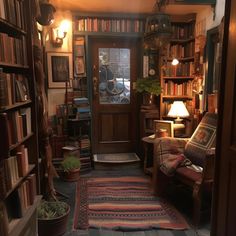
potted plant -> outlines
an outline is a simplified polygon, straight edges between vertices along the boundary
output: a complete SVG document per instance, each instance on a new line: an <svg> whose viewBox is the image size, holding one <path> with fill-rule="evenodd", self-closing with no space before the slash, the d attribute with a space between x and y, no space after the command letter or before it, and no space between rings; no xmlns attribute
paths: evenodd
<svg viewBox="0 0 236 236"><path fill-rule="evenodd" d="M157 95L156 96L160 95L161 91L161 89L160 82L156 79L158 78L152 77L147 77L145 78L144 78L137 80L136 84L136 88L137 92L142 93L143 95L144 100L143 103L147 103L150 104L152 103L153 95Z"/></svg>
<svg viewBox="0 0 236 236"><path fill-rule="evenodd" d="M47 201L43 200L39 205L37 209L38 221L38 230L39 236L58 236L62 235L66 232L67 226L68 216L70 211L70 207L67 203L60 201Z"/></svg>
<svg viewBox="0 0 236 236"><path fill-rule="evenodd" d="M77 181L79 179L80 173L80 160L77 156L69 155L70 156L66 156L61 163L61 176L63 180L70 181Z"/></svg>

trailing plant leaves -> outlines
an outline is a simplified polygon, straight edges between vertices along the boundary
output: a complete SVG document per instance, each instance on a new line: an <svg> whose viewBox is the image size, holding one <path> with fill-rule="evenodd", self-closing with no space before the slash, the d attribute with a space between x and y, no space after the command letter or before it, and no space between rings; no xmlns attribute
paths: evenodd
<svg viewBox="0 0 236 236"><path fill-rule="evenodd" d="M143 93L141 92L147 92L151 94L158 95L161 93L161 89L160 82L155 78L143 78L145 79L141 79L137 80L136 85L137 92Z"/></svg>
<svg viewBox="0 0 236 236"><path fill-rule="evenodd" d="M68 204L64 203L66 202L56 201L42 201L40 205L38 206L37 210L38 218L41 219L51 219L59 217L65 215L68 210Z"/></svg>

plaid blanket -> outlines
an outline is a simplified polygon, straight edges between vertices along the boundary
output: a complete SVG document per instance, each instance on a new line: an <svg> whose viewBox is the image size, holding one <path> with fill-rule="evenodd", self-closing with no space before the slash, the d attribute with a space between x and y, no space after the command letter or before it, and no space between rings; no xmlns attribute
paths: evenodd
<svg viewBox="0 0 236 236"><path fill-rule="evenodd" d="M187 158L184 155L184 149L188 139L181 139L166 137L168 138L162 138L158 144L156 150L156 158L159 158L158 163L159 163L159 167L162 172L168 176L171 176L175 174L176 168L183 166L188 166L192 165L191 161Z"/></svg>

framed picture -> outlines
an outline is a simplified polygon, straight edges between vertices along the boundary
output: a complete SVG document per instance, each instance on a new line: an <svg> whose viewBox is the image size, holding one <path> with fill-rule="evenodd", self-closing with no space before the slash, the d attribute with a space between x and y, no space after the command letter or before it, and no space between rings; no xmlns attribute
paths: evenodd
<svg viewBox="0 0 236 236"><path fill-rule="evenodd" d="M169 137L174 137L174 130L173 126L174 122L173 121L163 120L154 120L154 130L156 134L159 130L163 129L166 130L168 138Z"/></svg>
<svg viewBox="0 0 236 236"><path fill-rule="evenodd" d="M74 64L75 68L75 71L76 75L82 75L80 74L84 75L85 73L85 68L84 57L76 57L75 60Z"/></svg>
<svg viewBox="0 0 236 236"><path fill-rule="evenodd" d="M70 53L64 53L51 52L47 53L48 73L48 82L49 88L65 88L66 86L66 82L69 82L69 88L70 86L70 79L72 79L72 54Z"/></svg>

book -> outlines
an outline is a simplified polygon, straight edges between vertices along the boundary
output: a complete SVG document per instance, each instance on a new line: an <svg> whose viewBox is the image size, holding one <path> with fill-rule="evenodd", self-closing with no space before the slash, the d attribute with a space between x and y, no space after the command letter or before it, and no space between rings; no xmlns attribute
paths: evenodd
<svg viewBox="0 0 236 236"><path fill-rule="evenodd" d="M36 186L36 176L35 174L31 174L27 177L28 183L28 188L27 190L29 194L29 203L31 206L34 202L35 197L37 193Z"/></svg>
<svg viewBox="0 0 236 236"><path fill-rule="evenodd" d="M8 216L5 204L3 203L5 202L0 201L0 235L5 236L3 235L8 235Z"/></svg>
<svg viewBox="0 0 236 236"><path fill-rule="evenodd" d="M7 83L6 74L4 73L3 72L2 68L0 68L0 109L3 108L5 108L8 104L8 98L7 91L9 91L5 88L7 88Z"/></svg>
<svg viewBox="0 0 236 236"><path fill-rule="evenodd" d="M0 160L7 157L8 155L8 151L11 144L11 140L10 129L8 117L7 113L0 113L0 128L1 132L0 139Z"/></svg>

